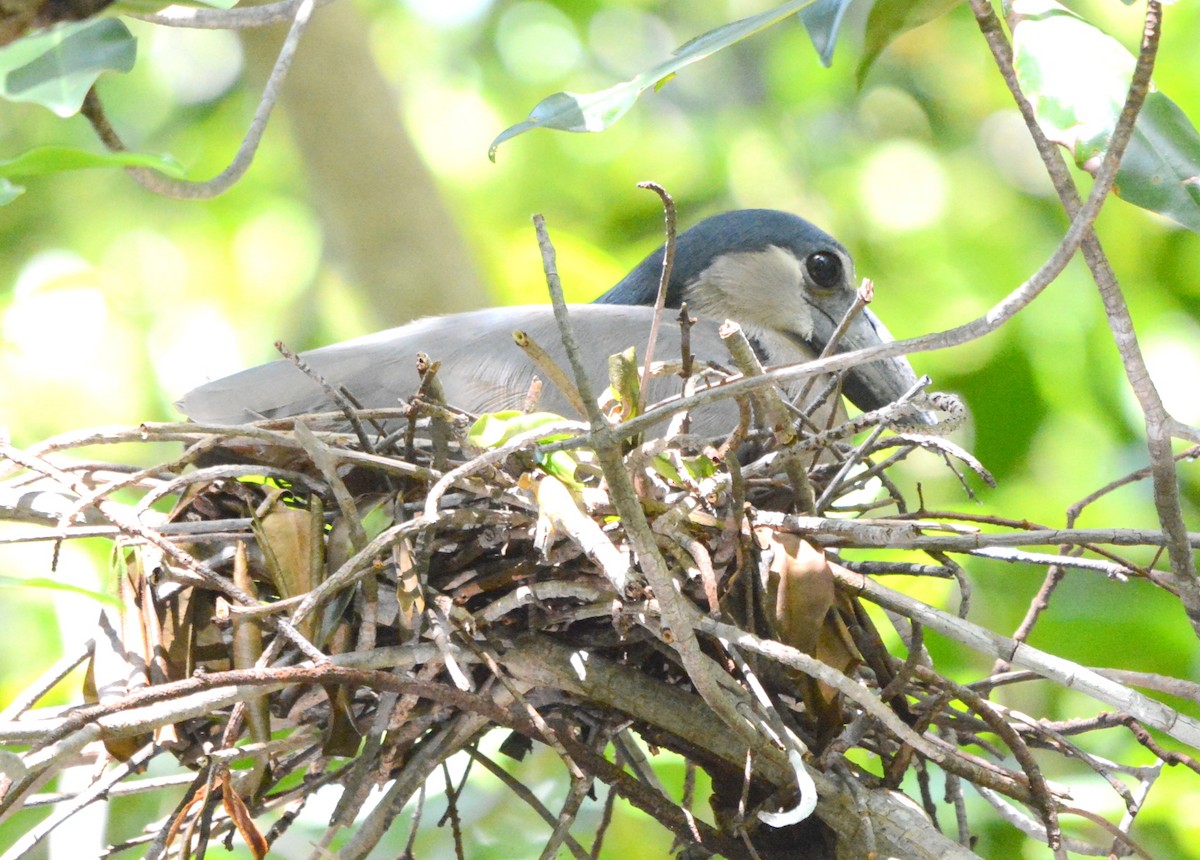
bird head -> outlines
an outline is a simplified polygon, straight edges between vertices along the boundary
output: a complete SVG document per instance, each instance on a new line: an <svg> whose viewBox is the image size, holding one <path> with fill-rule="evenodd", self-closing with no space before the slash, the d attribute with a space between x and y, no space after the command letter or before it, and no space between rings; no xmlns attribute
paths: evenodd
<svg viewBox="0 0 1200 860"><path fill-rule="evenodd" d="M831 236L798 216L775 210L751 209L727 212L706 219L679 236L665 302L669 308L687 302L690 311L715 320L732 319L742 325L766 364L782 364L808 360L820 354L857 298L853 261L845 247ZM917 381L905 357L872 362L847 371L842 390L855 405L867 412L895 401ZM662 263L662 248L648 256L596 302L602 303L652 305L657 295ZM838 341L837 352L847 352L892 341L889 331L868 308L860 311Z"/></svg>

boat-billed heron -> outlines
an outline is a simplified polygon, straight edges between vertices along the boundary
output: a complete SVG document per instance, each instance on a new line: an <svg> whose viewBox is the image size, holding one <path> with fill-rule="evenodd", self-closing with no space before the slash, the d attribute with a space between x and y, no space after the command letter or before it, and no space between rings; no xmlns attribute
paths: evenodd
<svg viewBox="0 0 1200 860"><path fill-rule="evenodd" d="M847 250L832 237L800 217L776 210L750 209L711 216L680 235L666 298L667 307L678 308L683 301L700 321L691 331L691 350L698 359L729 367L731 362L716 327L727 318L741 323L764 366L807 361L820 353L856 298L854 267ZM496 308L423 319L385 331L303 353L302 359L328 382L347 391L364 408L393 407L414 394L419 384L414 357L422 351L442 364L438 375L448 404L476 413L521 408L538 369L513 341L513 331L523 330L565 369L569 368L550 305ZM333 410L334 404L316 382L289 362L280 360L201 385L177 402L182 411L197 422L231 424ZM607 386L608 356L635 345L643 355L659 283L663 255L660 247L593 304L571 307L570 314L595 391ZM879 408L897 399L917 381L911 366L903 357L864 364L845 373L842 390L863 411ZM890 333L866 308L857 315L836 346L841 352L890 342ZM736 410L728 400L695 411L692 430L712 436L730 431L736 423ZM680 329L668 315L661 326L655 357L663 359L680 357ZM539 409L576 417L563 397L546 384ZM679 380L659 379L651 386L650 398L678 393Z"/></svg>

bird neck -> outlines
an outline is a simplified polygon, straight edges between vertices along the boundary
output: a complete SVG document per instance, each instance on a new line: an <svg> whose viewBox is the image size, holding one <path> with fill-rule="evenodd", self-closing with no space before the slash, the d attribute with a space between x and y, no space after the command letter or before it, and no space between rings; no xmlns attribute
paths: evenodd
<svg viewBox="0 0 1200 860"><path fill-rule="evenodd" d="M595 300L593 303L606 304L653 306L657 298L662 269L662 251L660 249L648 256L615 285ZM677 309L684 298L683 285L673 276L668 287L665 306Z"/></svg>

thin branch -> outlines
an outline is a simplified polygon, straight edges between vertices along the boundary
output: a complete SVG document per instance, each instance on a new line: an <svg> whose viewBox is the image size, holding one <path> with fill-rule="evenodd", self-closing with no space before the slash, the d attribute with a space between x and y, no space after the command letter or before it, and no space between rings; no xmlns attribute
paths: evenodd
<svg viewBox="0 0 1200 860"><path fill-rule="evenodd" d="M298 47L316 4L316 0L301 0L291 5L292 25L285 39L243 140L229 165L212 179L202 182L173 179L151 169L139 167L125 168L131 177L147 190L171 198L192 200L213 198L232 187L245 173L252 163ZM122 151L126 148L109 123L93 90L82 111L106 147L113 151ZM172 15L156 19L153 23L164 23L172 19L178 27L181 19Z"/></svg>
<svg viewBox="0 0 1200 860"><path fill-rule="evenodd" d="M17 719L48 693L72 671L92 654L95 639L88 639L81 643L77 643L74 651L66 654L45 671L37 681L31 684L15 697L0 713L0 723Z"/></svg>
<svg viewBox="0 0 1200 860"><path fill-rule="evenodd" d="M178 563L189 572L197 576L212 588L227 595L240 604L248 606L259 606L260 602L246 593L227 578L219 574L208 565L159 535L155 530L148 528L124 510L123 506L110 502L97 500L95 507L124 532L136 536L162 550L165 556ZM88 490L77 480L43 460L33 457L0 441L0 456L54 480L82 495ZM282 619L273 619L278 630L304 653L317 659L323 659L323 655L288 623Z"/></svg>
<svg viewBox="0 0 1200 860"><path fill-rule="evenodd" d="M176 28L227 30L251 29L293 21L303 0L279 0L256 6L222 9L176 5L167 7L154 13L136 14L129 16L157 25ZM321 8L334 0L316 0L316 8Z"/></svg>
<svg viewBox="0 0 1200 860"><path fill-rule="evenodd" d="M127 776L140 770L158 751L152 744L148 744L124 761L101 775L87 788L54 810L49 816L27 831L8 848L4 858L22 858L28 856L38 844L79 811L96 801L107 797L110 789Z"/></svg>
<svg viewBox="0 0 1200 860"><path fill-rule="evenodd" d="M1200 747L1200 721L1102 676L1078 664L1002 636L956 616L942 611L879 584L868 578L831 564L836 579L854 593L883 607L900 613L976 651L1034 671L1046 678L1135 715L1140 720L1193 747Z"/></svg>
<svg viewBox="0 0 1200 860"><path fill-rule="evenodd" d="M657 338L665 304L676 251L676 210L674 200L664 187L654 182L640 182L637 187L651 190L658 194L663 204L665 227L664 251L659 284L654 305L654 312L644 358L643 371L640 382L637 413L644 411Z"/></svg>
<svg viewBox="0 0 1200 860"><path fill-rule="evenodd" d="M533 792L510 774L490 757L480 752L477 747L468 747L465 751L474 760L491 773L550 826L554 827L557 822L556 816L539 800ZM571 853L579 860L587 860L592 855L569 833L565 833L564 841Z"/></svg>
<svg viewBox="0 0 1200 860"><path fill-rule="evenodd" d="M1089 226L1081 241L1083 254L1103 301L1107 319L1130 385L1144 415L1158 518L1168 539L1167 547L1178 592L1195 632L1200 636L1200 581L1197 577L1194 555L1188 545L1171 445L1172 434L1194 439L1195 431L1182 425L1167 412L1146 366L1135 335L1132 319L1115 275L1094 231ZM1087 202L1081 208L1077 191L1059 153L1041 131L1031 104L1020 89L1012 63L1012 52L988 0L971 0L972 9L998 66L1028 127L1063 205L1074 225L1101 191L1107 194L1133 130L1134 124L1149 90L1161 32L1162 8L1158 0L1148 1L1142 42L1126 99Z"/></svg>
<svg viewBox="0 0 1200 860"><path fill-rule="evenodd" d="M592 443L605 475L613 503L621 517L622 523L660 607L669 642L677 653L701 696L727 726L753 748L763 742L738 712L736 701L714 678L690 624L687 608L675 586L674 579L658 548L621 455L620 447L597 406L571 325L556 266L555 253L541 216L534 215L543 266L562 340L580 392L588 409Z"/></svg>

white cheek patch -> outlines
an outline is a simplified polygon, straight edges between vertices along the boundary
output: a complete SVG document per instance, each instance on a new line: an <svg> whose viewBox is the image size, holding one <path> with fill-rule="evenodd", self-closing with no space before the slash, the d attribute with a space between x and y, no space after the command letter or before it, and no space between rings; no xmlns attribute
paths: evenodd
<svg viewBox="0 0 1200 860"><path fill-rule="evenodd" d="M792 332L806 340L811 339L813 332L812 310L804 295L804 279L801 263L792 253L777 246L770 246L761 251L733 253L721 256L685 289L685 298L691 311L714 320L734 319L748 329L780 329Z"/></svg>

